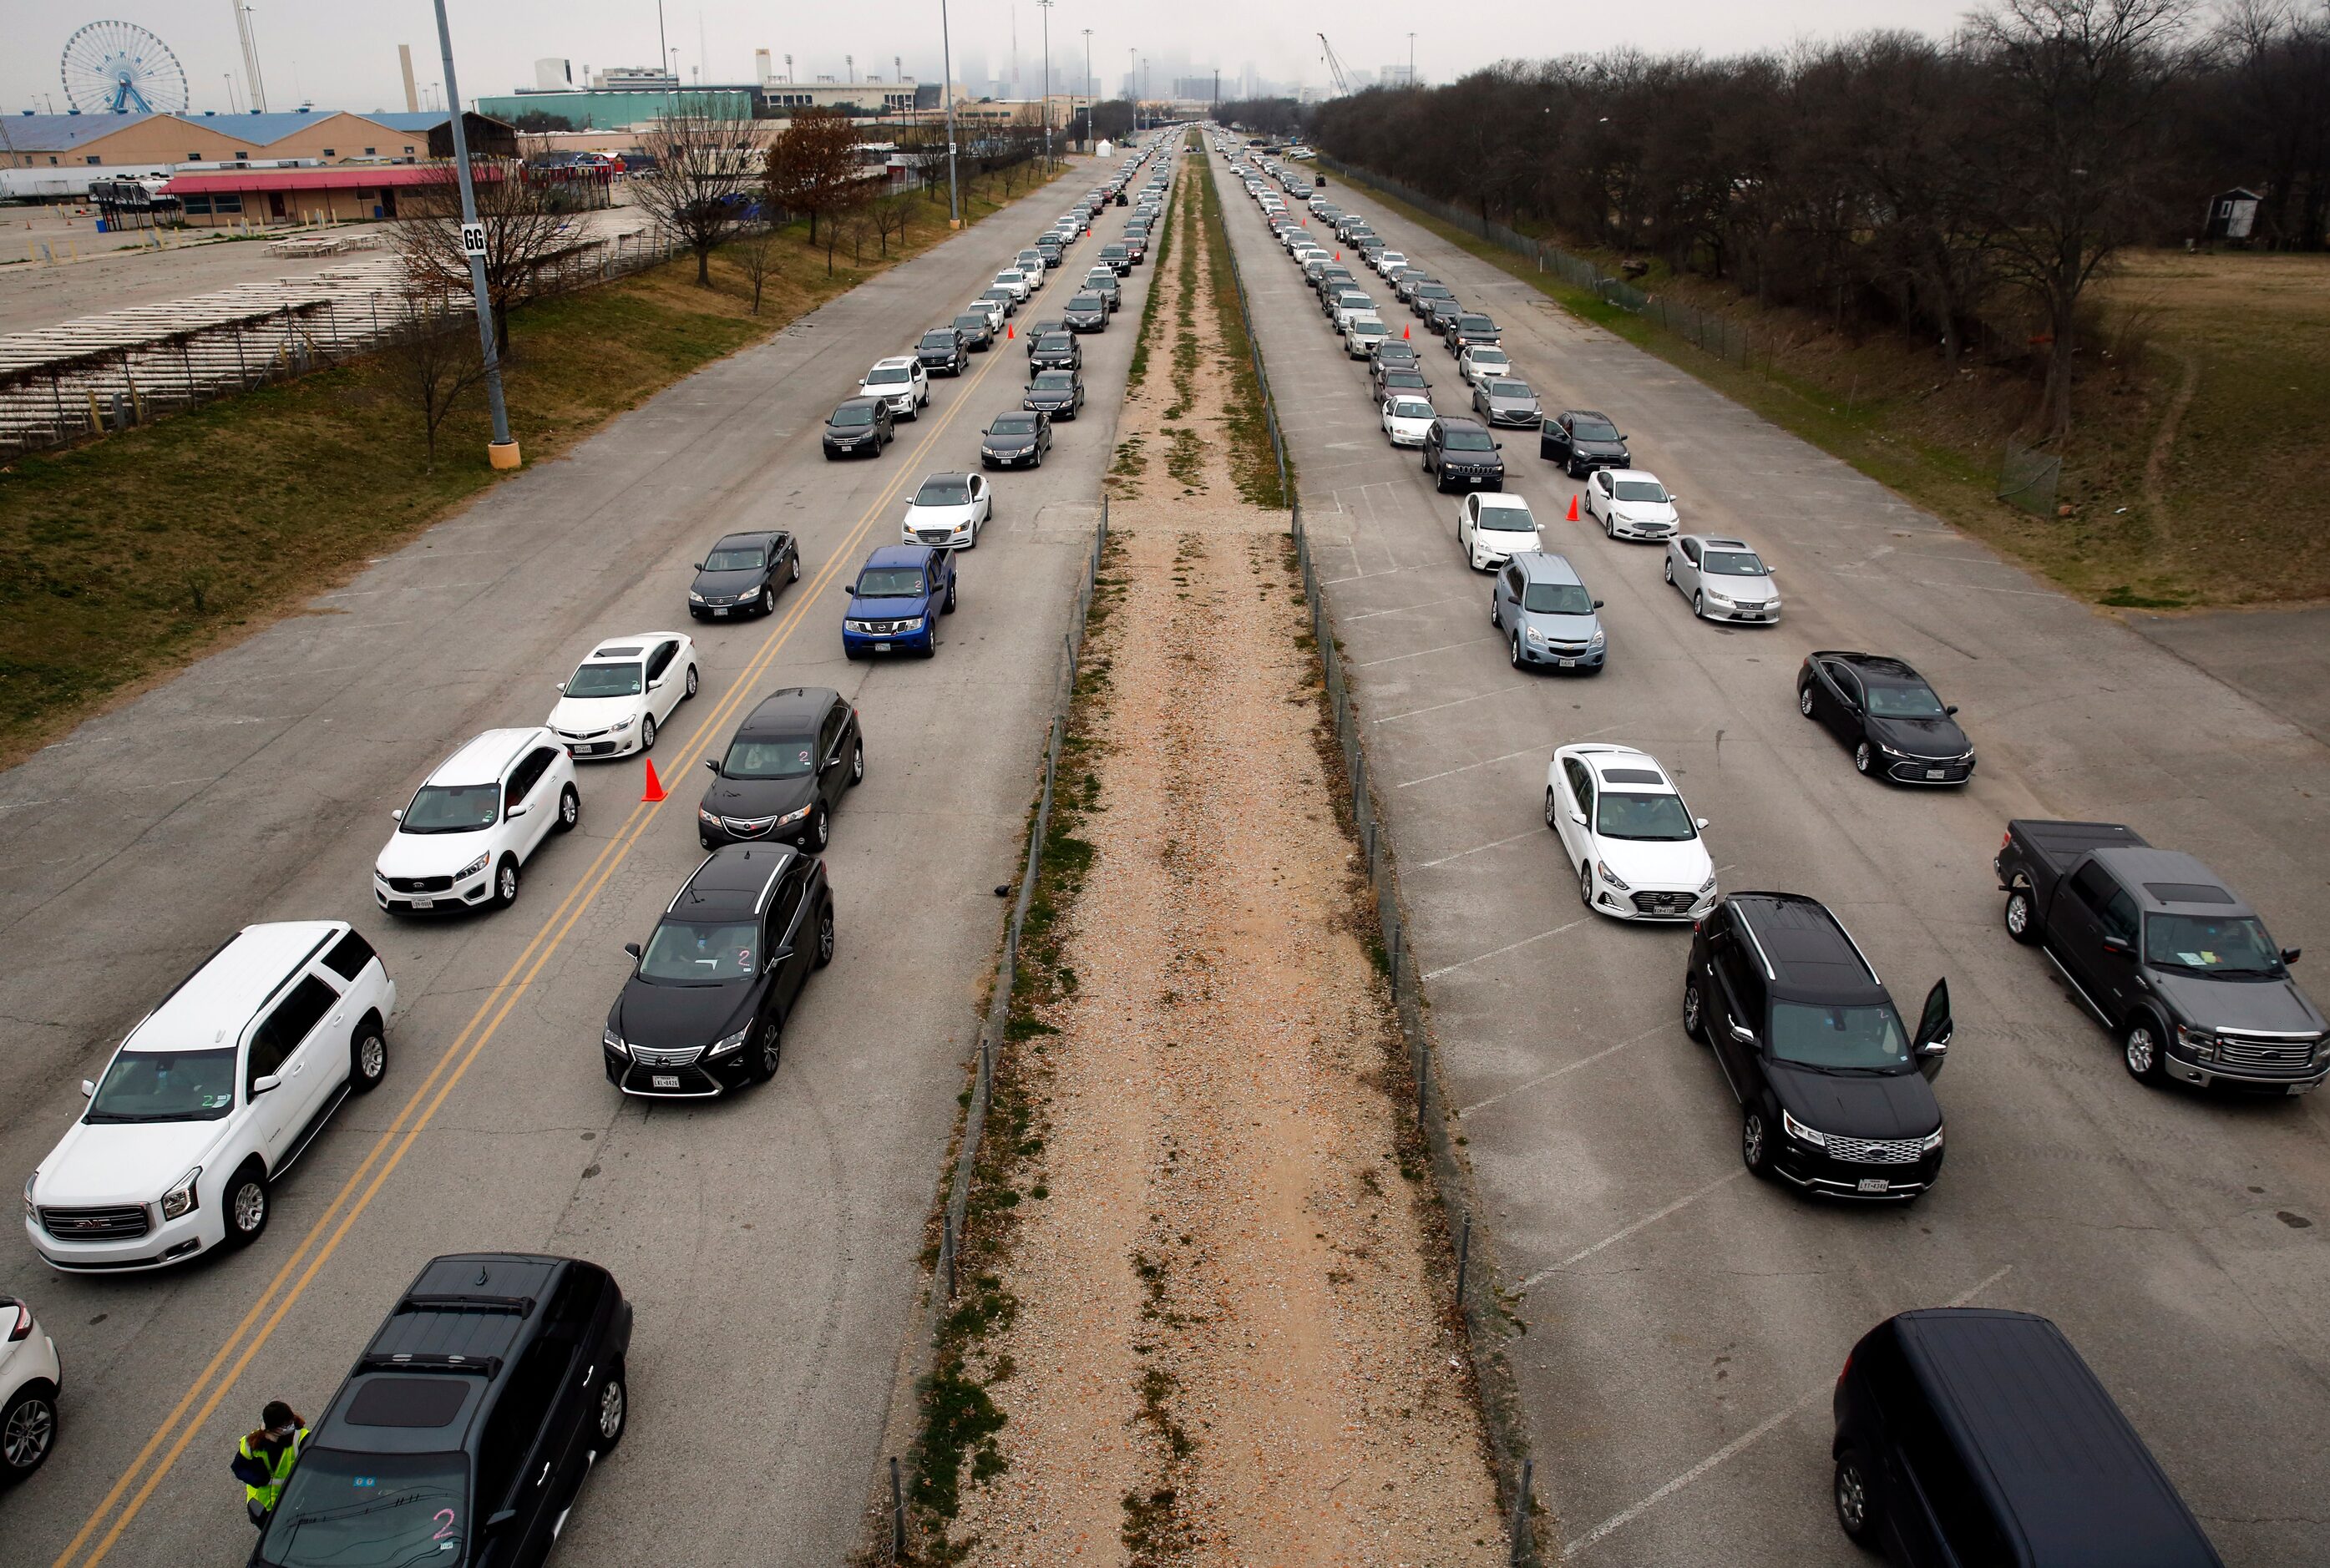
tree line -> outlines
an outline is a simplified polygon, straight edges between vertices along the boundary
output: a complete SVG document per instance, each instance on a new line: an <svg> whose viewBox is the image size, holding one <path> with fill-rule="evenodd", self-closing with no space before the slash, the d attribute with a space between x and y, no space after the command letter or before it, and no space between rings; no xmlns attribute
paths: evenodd
<svg viewBox="0 0 2330 1568"><path fill-rule="evenodd" d="M2330 0L2240 0L2204 15L2194 0L1995 0L1946 40L1893 31L1727 59L1633 52L1502 63L1438 88L1376 89L1310 109L1303 127L1322 151L1500 222L1732 283L1762 303L1814 307L1845 326L1893 324L1930 340L1953 370L1978 332L2042 350L2041 423L2065 431L2088 286L2123 247L2202 239L2212 195L2242 186L2260 196L2252 243L2315 250L2330 244ZM1237 104L1221 117L1263 132L1292 129L1290 111Z"/></svg>

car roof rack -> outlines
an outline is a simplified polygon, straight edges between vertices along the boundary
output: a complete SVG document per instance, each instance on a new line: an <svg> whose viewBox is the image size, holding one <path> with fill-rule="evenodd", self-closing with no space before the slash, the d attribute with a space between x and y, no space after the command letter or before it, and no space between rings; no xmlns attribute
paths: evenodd
<svg viewBox="0 0 2330 1568"><path fill-rule="evenodd" d="M359 1358L355 1370L359 1373L395 1372L427 1372L447 1374L475 1374L491 1380L499 1374L503 1363L498 1355L471 1356L456 1354L420 1352L367 1353Z"/></svg>
<svg viewBox="0 0 2330 1568"><path fill-rule="evenodd" d="M535 1304L535 1298L469 1293L410 1294L399 1303L399 1313L428 1311L506 1313L524 1318L531 1317Z"/></svg>

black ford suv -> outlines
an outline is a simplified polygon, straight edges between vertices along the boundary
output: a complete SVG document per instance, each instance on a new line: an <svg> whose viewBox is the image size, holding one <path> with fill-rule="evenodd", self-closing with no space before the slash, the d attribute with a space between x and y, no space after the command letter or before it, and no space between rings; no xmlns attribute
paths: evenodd
<svg viewBox="0 0 2330 1568"><path fill-rule="evenodd" d="M738 726L724 755L704 760L715 778L698 804L699 840L707 851L730 843L776 840L818 853L830 841L832 814L845 791L862 781L866 766L857 711L833 689L796 687L771 693Z"/></svg>
<svg viewBox="0 0 2330 1568"><path fill-rule="evenodd" d="M2132 829L2117 824L2011 820L1994 865L2005 897L2004 924L2013 940L2041 947L2082 1003L2117 1039L2127 1072L2155 1088L2173 1079L2199 1088L2216 1084L2277 1094L2308 1092L2330 1077L2330 1025L2292 980L2288 968L2300 953L2277 947L2259 918L2206 865L2189 855L2154 848Z"/></svg>
<svg viewBox="0 0 2330 1568"><path fill-rule="evenodd" d="M634 1314L613 1279L596 1264L557 1257L490 1253L440 1256L426 1265L391 1311L317 1422L249 1561L253 1568L336 1568L348 1563L427 1563L431 1568L524 1568L545 1559L589 1471L618 1446L629 1419L625 1361Z"/></svg>
<svg viewBox="0 0 2330 1568"><path fill-rule="evenodd" d="M607 1017L602 1044L606 1075L627 1095L653 1098L711 1098L769 1079L778 1071L783 1023L804 988L810 970L830 963L835 949L833 904L822 861L781 844L731 844L710 855L679 890L646 945L624 944L636 966Z"/></svg>
<svg viewBox="0 0 2330 1568"><path fill-rule="evenodd" d="M1804 1190L1849 1198L1910 1201L1932 1185L1943 1160L1943 1118L1928 1082L1943 1064L1953 1028L1946 980L1935 982L1914 1038L1908 1035L1889 991L1841 923L1817 900L1777 892L1729 894L1696 924L1682 996L1682 1024L1691 1039L1710 1045L1742 1110L1741 1153L1748 1171L1759 1176L1776 1176Z"/></svg>

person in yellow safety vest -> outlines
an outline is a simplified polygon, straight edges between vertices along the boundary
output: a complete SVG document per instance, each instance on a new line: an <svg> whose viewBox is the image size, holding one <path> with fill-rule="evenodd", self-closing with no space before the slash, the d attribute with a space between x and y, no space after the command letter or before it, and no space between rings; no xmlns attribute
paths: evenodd
<svg viewBox="0 0 2330 1568"><path fill-rule="evenodd" d="M232 1468L234 1475L245 1484L248 1513L254 1525L262 1528L279 1498L308 1433L305 1422L285 1402L269 1401L262 1412L262 1426L241 1440Z"/></svg>

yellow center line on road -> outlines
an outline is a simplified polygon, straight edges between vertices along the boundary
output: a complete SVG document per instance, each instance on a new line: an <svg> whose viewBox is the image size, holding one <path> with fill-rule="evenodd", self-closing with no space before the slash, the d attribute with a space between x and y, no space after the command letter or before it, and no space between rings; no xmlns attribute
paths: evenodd
<svg viewBox="0 0 2330 1568"><path fill-rule="evenodd" d="M640 802L506 972L232 1331L59 1555L52 1568L66 1568L143 1469L146 1478L80 1565L91 1568L103 1559L344 1239L500 1026L636 845L655 815L652 803ZM895 500L904 483L971 403L967 395L951 399L951 407L922 438L775 628L683 751L680 773L694 765L804 619L819 594L837 580L867 533ZM977 388L1002 356L994 354L960 389L965 394ZM148 1471L147 1463L166 1440L170 1447ZM199 1397L203 1402L190 1422L184 1418Z"/></svg>

